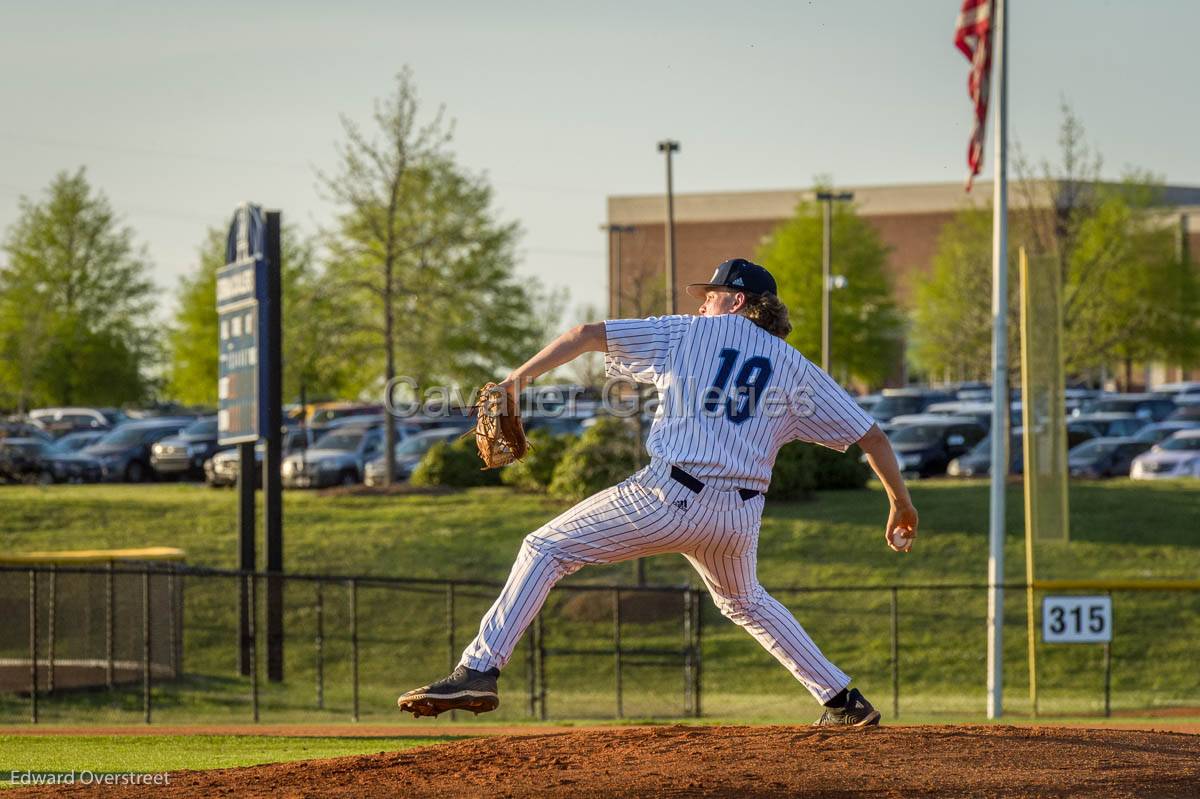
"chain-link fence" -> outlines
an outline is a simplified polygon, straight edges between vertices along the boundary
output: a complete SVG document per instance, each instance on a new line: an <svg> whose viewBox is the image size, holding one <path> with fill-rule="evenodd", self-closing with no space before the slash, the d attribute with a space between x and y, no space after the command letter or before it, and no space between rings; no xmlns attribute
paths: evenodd
<svg viewBox="0 0 1200 799"><path fill-rule="evenodd" d="M394 720L396 695L451 670L500 586L492 583L334 575L263 575L164 564L89 566L0 567L0 722L45 721L62 723ZM509 720L704 717L747 719L808 718L814 710L810 697L746 632L721 617L703 590L688 586L616 586L567 581L554 590L501 677L501 707L489 717ZM817 643L891 719L985 712L986 585L874 586L770 589L803 623ZM1111 645L1038 645L1039 711L1047 715L1121 713L1157 706L1200 706L1200 673L1192 666L1200 637L1200 591L1113 591L1115 637ZM1005 593L1006 711L1029 714L1024 585L1013 585ZM284 637L268 641L264 623L273 582L283 606Z"/></svg>

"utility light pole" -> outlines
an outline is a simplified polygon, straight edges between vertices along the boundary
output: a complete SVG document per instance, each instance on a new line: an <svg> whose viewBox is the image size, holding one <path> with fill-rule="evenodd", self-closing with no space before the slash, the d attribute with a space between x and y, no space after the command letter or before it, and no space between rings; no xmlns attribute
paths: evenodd
<svg viewBox="0 0 1200 799"><path fill-rule="evenodd" d="M666 293L667 313L673 315L676 311L675 288L676 263L675 258L675 237L674 228L672 154L680 150L680 145L678 141L666 139L657 143L658 151L664 153L666 157L666 177L667 181L666 202L666 236L665 241L666 261Z"/></svg>
<svg viewBox="0 0 1200 799"><path fill-rule="evenodd" d="M852 201L854 196L852 192L835 193L826 191L818 191L815 198L823 204L823 252L822 259L821 368L828 373L830 368L831 306L831 293L832 285L831 266L832 244L832 202Z"/></svg>

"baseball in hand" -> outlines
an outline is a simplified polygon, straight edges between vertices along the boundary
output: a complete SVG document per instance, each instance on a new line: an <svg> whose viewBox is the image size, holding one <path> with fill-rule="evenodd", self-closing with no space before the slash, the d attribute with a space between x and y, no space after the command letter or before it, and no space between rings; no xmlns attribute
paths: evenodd
<svg viewBox="0 0 1200 799"><path fill-rule="evenodd" d="M900 528L897 528L892 531L892 541L894 546L898 549L906 549L911 543L912 539L904 535L904 530Z"/></svg>

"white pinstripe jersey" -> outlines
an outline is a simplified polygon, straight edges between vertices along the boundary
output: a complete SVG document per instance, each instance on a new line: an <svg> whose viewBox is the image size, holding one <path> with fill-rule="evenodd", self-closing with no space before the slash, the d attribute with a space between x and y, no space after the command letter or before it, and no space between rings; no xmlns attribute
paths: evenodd
<svg viewBox="0 0 1200 799"><path fill-rule="evenodd" d="M742 487L766 491L778 450L789 441L800 440L843 451L862 437L874 422L835 381L793 347L739 314L715 316L678 315L605 321L607 341L606 374L655 385L659 394L659 404L647 443L650 456L681 468L718 490Z"/></svg>

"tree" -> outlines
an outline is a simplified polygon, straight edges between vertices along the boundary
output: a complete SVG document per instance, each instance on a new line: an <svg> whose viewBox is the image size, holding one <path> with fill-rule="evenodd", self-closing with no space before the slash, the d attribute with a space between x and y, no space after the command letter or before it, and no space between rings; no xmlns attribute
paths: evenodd
<svg viewBox="0 0 1200 799"><path fill-rule="evenodd" d="M1116 361L1124 362L1128 384L1133 361L1167 358L1186 364L1195 362L1200 353L1198 287L1195 271L1179 259L1161 212L1154 210L1162 195L1161 182L1145 172L1129 171L1119 183L1101 180L1102 159L1088 146L1082 123L1064 103L1057 166L1044 159L1036 168L1020 153L1014 160L1016 175L1009 223L1011 364L1016 364L1017 283L1015 265L1019 247L1025 246L1032 267L1058 269L1062 290L1063 348L1066 373L1079 378ZM930 374L980 378L988 374L990 358L991 250L990 210L963 211L943 231L931 276L917 287L913 359L917 366Z"/></svg>
<svg viewBox="0 0 1200 799"><path fill-rule="evenodd" d="M845 288L835 290L831 302L831 374L843 384L855 379L871 385L880 385L889 374L899 352L903 331L902 323L891 298L890 284L884 269L888 252L874 229L862 220L851 205L839 204L834 207L832 223L834 245L831 271L846 278ZM821 304L823 211L816 202L803 201L797 207L793 218L777 227L757 252L757 258L777 279L780 297L789 308L793 330L787 341L811 357L821 352Z"/></svg>
<svg viewBox="0 0 1200 799"><path fill-rule="evenodd" d="M322 289L323 283L317 269L313 244L286 224L281 232L283 271L281 279L283 306L283 398L298 398L302 382L309 396L336 395L347 380L350 364L342 334L347 325L337 314L339 306ZM196 270L180 279L174 320L167 332L167 391L172 398L190 405L215 406L217 402L218 356L218 317L215 307L216 272L226 263L226 232L216 227L209 228L197 253Z"/></svg>
<svg viewBox="0 0 1200 799"><path fill-rule="evenodd" d="M537 342L542 326L532 312L535 296L514 275L517 226L495 220L489 183L458 166L446 149L452 135L441 108L426 125L419 125L420 105L411 73L406 69L397 76L395 93L374 105L375 139L346 117L342 119L346 140L340 146L337 172L320 175L320 182L339 210L335 227L324 236L330 254L329 287L357 316L355 336L361 347L357 365L362 388L381 389L401 373L423 386L437 380L476 384L518 363ZM388 415L386 448L393 451L394 419ZM389 457L387 482L391 482L392 464Z"/></svg>
<svg viewBox="0 0 1200 799"><path fill-rule="evenodd" d="M148 275L149 266L144 252L135 248L132 229L121 226L106 197L89 185L83 167L73 173L61 172L49 183L43 203L21 198L18 219L9 230L2 246L9 263L0 269L0 348L5 356L0 371L0 392L22 411L34 405L118 405L145 399L151 387L146 373L156 354L149 319L156 290Z"/></svg>
<svg viewBox="0 0 1200 799"><path fill-rule="evenodd" d="M1090 147L1081 121L1064 101L1059 137L1060 161L1057 166L1044 159L1036 167L1019 152L1015 162L1020 213L1017 219L1017 241L1058 267L1063 288L1064 358L1068 374L1080 374L1117 360L1125 362L1127 384L1132 361L1174 356L1184 362L1195 361L1200 344L1197 338L1196 274L1180 265L1170 231L1154 208L1162 203L1163 187L1160 178L1143 171L1129 168L1117 184L1101 180L1103 158Z"/></svg>
<svg viewBox="0 0 1200 799"><path fill-rule="evenodd" d="M990 379L992 336L991 298L992 252L991 236L992 218L990 207L973 207L961 211L941 231L931 273L916 282L911 345L907 354L916 370L932 377L953 381ZM1019 332L1016 304L1011 304L1008 329L1012 338ZM1010 268L1009 287L1016 287L1016 270ZM1009 347L1010 354L1020 352L1013 346Z"/></svg>
<svg viewBox="0 0 1200 799"><path fill-rule="evenodd" d="M167 394L172 398L186 405L214 406L217 400L218 350L218 322L215 307L216 287L216 272L225 262L225 234L213 226L206 231L204 243L197 249L198 263L194 272L180 277L177 292L177 310L166 336L167 360Z"/></svg>

